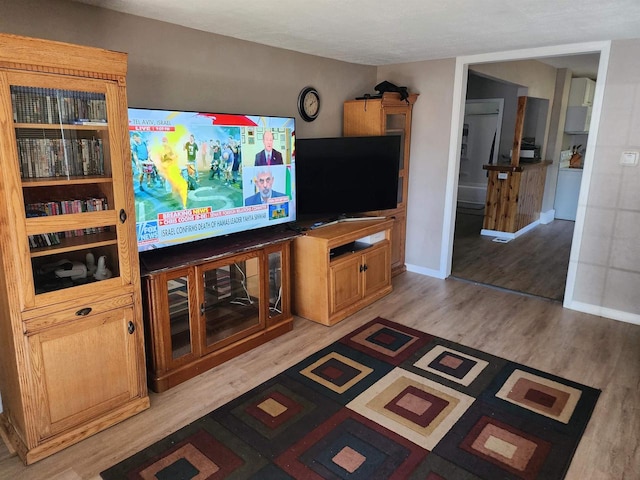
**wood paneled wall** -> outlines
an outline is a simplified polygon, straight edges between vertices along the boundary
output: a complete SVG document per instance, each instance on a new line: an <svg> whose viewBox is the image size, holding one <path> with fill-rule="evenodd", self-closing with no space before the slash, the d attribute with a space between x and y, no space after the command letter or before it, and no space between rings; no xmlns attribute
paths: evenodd
<svg viewBox="0 0 640 480"><path fill-rule="evenodd" d="M515 167L507 165L501 166L484 165L489 175L483 229L511 233L515 233L535 221L539 219L542 203L547 167L551 162L543 162L535 164ZM506 178L498 178L506 174Z"/></svg>

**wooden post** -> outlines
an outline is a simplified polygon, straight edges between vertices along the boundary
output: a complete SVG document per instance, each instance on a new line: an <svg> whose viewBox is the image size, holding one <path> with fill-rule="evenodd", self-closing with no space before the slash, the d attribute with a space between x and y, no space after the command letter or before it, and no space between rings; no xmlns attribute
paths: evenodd
<svg viewBox="0 0 640 480"><path fill-rule="evenodd" d="M514 137L511 160L511 166L519 166L519 162L522 136L524 125L524 120L526 108L527 98L526 96L520 96L518 99L517 113L515 127Z"/></svg>

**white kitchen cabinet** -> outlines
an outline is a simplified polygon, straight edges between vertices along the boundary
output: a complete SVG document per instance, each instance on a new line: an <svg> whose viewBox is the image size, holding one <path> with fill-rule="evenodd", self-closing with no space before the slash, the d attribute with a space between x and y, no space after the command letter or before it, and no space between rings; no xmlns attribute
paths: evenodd
<svg viewBox="0 0 640 480"><path fill-rule="evenodd" d="M565 124L565 128L564 129L566 133L577 134L583 134L588 132L592 113L592 107L588 106L569 106L567 109Z"/></svg>
<svg viewBox="0 0 640 480"><path fill-rule="evenodd" d="M571 82L568 106L592 106L594 97L596 81L587 78L573 78Z"/></svg>

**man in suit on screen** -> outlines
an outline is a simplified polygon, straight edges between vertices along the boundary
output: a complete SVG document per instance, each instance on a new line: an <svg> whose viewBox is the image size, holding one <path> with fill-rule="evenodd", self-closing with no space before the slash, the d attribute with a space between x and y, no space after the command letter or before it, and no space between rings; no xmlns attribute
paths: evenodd
<svg viewBox="0 0 640 480"><path fill-rule="evenodd" d="M270 130L264 131L263 139L264 149L257 154L255 158L255 166L276 165L282 165L283 161L282 154L278 151L273 148L273 134Z"/></svg>
<svg viewBox="0 0 640 480"><path fill-rule="evenodd" d="M274 179L273 175L268 167L260 168L254 180L255 185L259 191L257 193L246 198L245 199L245 205L248 206L264 204L268 204L270 199L274 198L283 197L282 200L285 201L288 199L286 194L272 190L273 183Z"/></svg>

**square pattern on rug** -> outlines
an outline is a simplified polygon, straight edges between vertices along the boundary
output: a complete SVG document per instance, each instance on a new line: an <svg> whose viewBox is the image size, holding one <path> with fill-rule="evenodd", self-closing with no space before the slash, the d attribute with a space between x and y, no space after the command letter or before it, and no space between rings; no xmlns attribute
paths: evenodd
<svg viewBox="0 0 640 480"><path fill-rule="evenodd" d="M550 480L563 479L599 396L598 390L378 317L271 379L158 442L101 473L102 479L330 479L491 480L495 479Z"/></svg>

